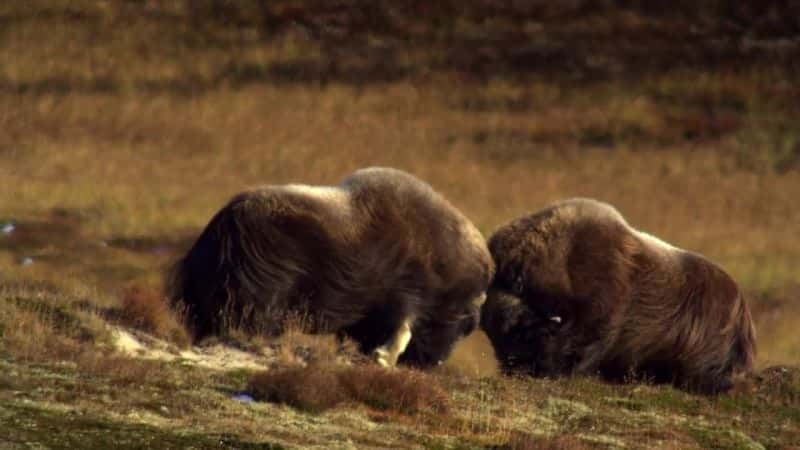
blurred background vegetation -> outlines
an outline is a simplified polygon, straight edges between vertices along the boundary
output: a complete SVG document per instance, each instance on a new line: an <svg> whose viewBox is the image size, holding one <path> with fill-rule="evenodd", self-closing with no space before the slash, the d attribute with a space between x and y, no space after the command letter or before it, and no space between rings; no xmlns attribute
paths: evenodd
<svg viewBox="0 0 800 450"><path fill-rule="evenodd" d="M414 172L446 195L488 235L501 224L566 196L592 196L615 204L632 224L682 247L706 254L736 276L750 297L759 321L762 364L800 362L800 207L800 3L796 1L530 1L206 0L31 0L0 3L0 225L15 229L0 236L0 281L25 280L44 282L82 293L93 305L120 308L120 292L132 285L158 289L164 265L183 251L211 216L232 194L256 184L294 182L333 184L360 166L388 165ZM480 352L461 351L461 363L481 366Z"/></svg>

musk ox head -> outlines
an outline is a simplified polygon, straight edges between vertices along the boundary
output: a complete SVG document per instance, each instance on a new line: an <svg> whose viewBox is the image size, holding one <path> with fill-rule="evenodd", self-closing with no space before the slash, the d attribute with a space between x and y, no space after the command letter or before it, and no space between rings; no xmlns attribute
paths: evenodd
<svg viewBox="0 0 800 450"><path fill-rule="evenodd" d="M447 360L455 344L459 339L467 336L477 329L480 323L482 306L486 298L484 293L475 298L462 311L443 315L438 318L432 317L418 321L413 333L414 337L406 350L400 357L400 361L406 364L419 367L426 367L438 365Z"/></svg>
<svg viewBox="0 0 800 450"><path fill-rule="evenodd" d="M563 327L561 317L556 315L547 315L536 311L526 306L519 297L509 292L491 288L487 295L487 300L481 314L480 325L491 341L502 370L509 374L520 373L541 376L551 375L558 372L558 367L564 366L553 359L565 357L563 353L551 349Z"/></svg>
<svg viewBox="0 0 800 450"><path fill-rule="evenodd" d="M404 172L383 167L358 170L336 186L281 185L260 187L237 195L213 217L189 252L174 266L168 285L172 301L185 307L187 323L196 338L227 333L231 327L249 333L280 335L286 315L301 315L308 318L309 331L348 336L356 340L363 351L373 354L380 363L392 366L403 353L403 361L426 368L447 357L456 340L476 326L480 309L471 302L485 292L495 269L485 241L471 222L428 184Z"/></svg>
<svg viewBox="0 0 800 450"><path fill-rule="evenodd" d="M489 247L498 268L482 311L481 325L491 340L501 364L506 370L546 376L570 373L599 374L611 381L641 377L658 382L667 382L698 392L713 393L729 389L733 375L751 370L755 353L755 335L749 310L734 281L720 268L700 255L682 250L631 227L612 206L589 199L574 199L559 203L503 226L490 238Z"/></svg>

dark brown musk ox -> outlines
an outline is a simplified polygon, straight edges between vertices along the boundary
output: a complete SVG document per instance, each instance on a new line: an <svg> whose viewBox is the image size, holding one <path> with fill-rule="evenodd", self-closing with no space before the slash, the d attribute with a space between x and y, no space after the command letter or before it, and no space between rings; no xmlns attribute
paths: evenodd
<svg viewBox="0 0 800 450"><path fill-rule="evenodd" d="M497 230L488 242L497 270L482 310L481 325L489 337L505 372L547 376L574 374L598 374L607 379L617 381L640 379L670 383L691 391L711 394L729 390L734 375L752 370L755 353L755 334L750 312L735 282L719 267L700 255L674 247L650 235L632 228L614 207L594 200L578 198L560 202L528 216L516 219Z"/></svg>
<svg viewBox="0 0 800 450"><path fill-rule="evenodd" d="M260 187L237 195L215 215L186 255L176 263L167 279L167 292L174 306L182 310L187 324L196 341L210 335L224 335L234 328L251 334L280 335L288 315L303 316L308 332L331 333L352 338L382 365L394 366L398 361L420 367L432 366L446 359L456 341L478 327L480 308L495 268L482 235L462 213L424 182L403 171L387 168L366 168L353 173L336 186L280 185Z"/></svg>

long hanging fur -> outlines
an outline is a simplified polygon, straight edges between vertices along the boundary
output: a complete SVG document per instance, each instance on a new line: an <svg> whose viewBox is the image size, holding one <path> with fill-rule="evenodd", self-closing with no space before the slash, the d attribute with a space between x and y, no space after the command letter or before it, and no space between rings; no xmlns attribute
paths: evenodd
<svg viewBox="0 0 800 450"><path fill-rule="evenodd" d="M238 194L213 217L188 253L173 266L166 284L173 305L184 310L186 322L196 339L226 333L233 327L249 333L280 334L287 315L305 316L310 331L349 334L368 352L384 342L404 318L414 317L413 337L403 360L421 366L432 365L447 357L454 342L476 321L479 311L471 303L485 291L495 269L484 240L465 217L427 184L404 172L384 167L359 170L335 187L317 187L299 185L269 186Z"/></svg>
<svg viewBox="0 0 800 450"><path fill-rule="evenodd" d="M589 199L574 199L561 202L529 216L515 220L496 231L489 241L489 247L498 268L482 312L482 326L489 336L504 369L542 376L580 373L601 375L612 380L644 378L659 382L668 382L698 392L713 393L729 389L733 375L752 370L755 353L755 331L748 307L735 282L720 268L700 255L676 248L631 227L612 206Z"/></svg>

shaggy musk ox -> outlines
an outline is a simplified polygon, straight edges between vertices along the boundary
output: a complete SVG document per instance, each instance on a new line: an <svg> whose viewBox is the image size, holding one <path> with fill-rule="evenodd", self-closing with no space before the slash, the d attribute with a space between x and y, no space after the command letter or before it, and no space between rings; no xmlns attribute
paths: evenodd
<svg viewBox="0 0 800 450"><path fill-rule="evenodd" d="M658 382L668 382L696 392L714 393L730 389L732 375L751 370L755 352L755 334L749 310L734 281L720 268L700 255L679 249L631 227L612 206L589 199L571 199L511 222L500 229L491 238L488 245L498 268L482 310L481 325L488 335L504 370L542 376L569 374L598 374L612 380L642 377Z"/></svg>
<svg viewBox="0 0 800 450"><path fill-rule="evenodd" d="M429 185L405 172L387 168L372 168L356 171L337 186L282 185L261 187L237 195L215 215L185 257L176 263L167 282L172 303L184 310L187 323L196 340L236 328L246 332L273 335L281 334L287 315L302 315L310 332L335 333L353 338L364 352L371 353L380 364L392 366L398 361L422 367L437 364L448 356L455 341L478 326L480 307L495 268L484 239L472 223Z"/></svg>

